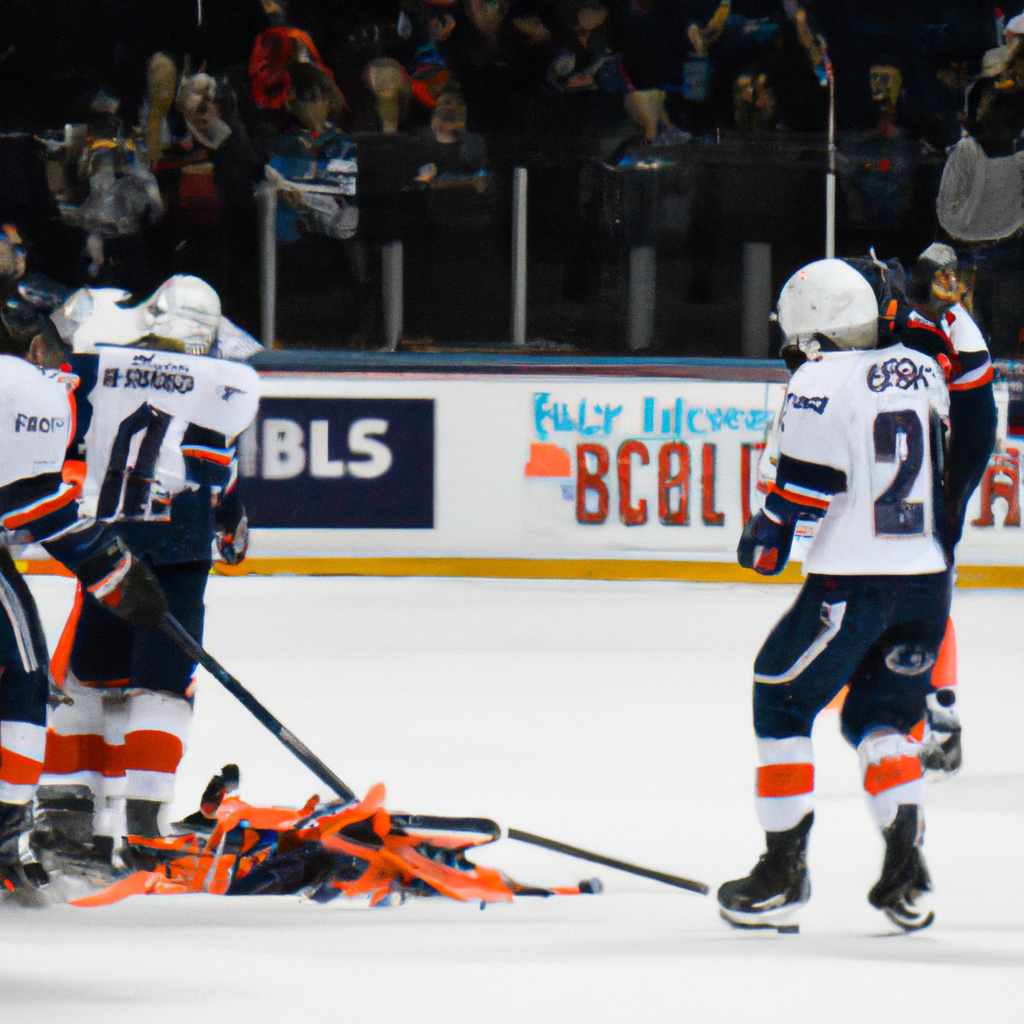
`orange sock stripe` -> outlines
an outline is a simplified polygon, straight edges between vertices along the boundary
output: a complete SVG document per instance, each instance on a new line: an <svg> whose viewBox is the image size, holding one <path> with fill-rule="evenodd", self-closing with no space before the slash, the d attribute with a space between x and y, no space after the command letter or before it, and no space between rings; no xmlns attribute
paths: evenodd
<svg viewBox="0 0 1024 1024"><path fill-rule="evenodd" d="M864 789L873 797L886 790L921 778L922 770L919 757L904 754L902 757L885 759L879 764L868 765L864 779Z"/></svg>
<svg viewBox="0 0 1024 1024"><path fill-rule="evenodd" d="M16 785L37 785L43 768L42 763L33 759L4 748L0 748L0 782Z"/></svg>
<svg viewBox="0 0 1024 1024"><path fill-rule="evenodd" d="M155 730L138 730L126 734L125 743L124 765L126 770L139 770L163 772L172 774L176 771L184 752L183 742L172 734Z"/></svg>
<svg viewBox="0 0 1024 1024"><path fill-rule="evenodd" d="M757 795L761 797L784 797L800 795L813 792L814 784L814 765L810 763L785 763L761 766L757 770Z"/></svg>
<svg viewBox="0 0 1024 1024"><path fill-rule="evenodd" d="M102 736L94 734L60 735L49 729L47 736L45 763L46 774L63 775L86 771L101 774L108 778L119 777L124 774L125 749L123 745L108 745Z"/></svg>

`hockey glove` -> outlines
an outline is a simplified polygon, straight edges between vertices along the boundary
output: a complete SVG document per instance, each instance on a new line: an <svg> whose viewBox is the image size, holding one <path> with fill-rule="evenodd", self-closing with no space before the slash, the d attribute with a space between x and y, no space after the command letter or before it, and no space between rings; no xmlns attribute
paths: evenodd
<svg viewBox="0 0 1024 1024"><path fill-rule="evenodd" d="M167 611L167 602L161 587L150 569L144 562L131 554L117 536L108 535L97 552L91 555L77 567L76 575L87 591L110 608L113 612L132 626L141 627L157 626Z"/></svg>
<svg viewBox="0 0 1024 1024"><path fill-rule="evenodd" d="M782 571L789 558L796 523L795 519L781 520L767 510L762 510L749 520L744 529L737 550L738 561L742 567L751 569L763 575L776 575Z"/></svg>
<svg viewBox="0 0 1024 1024"><path fill-rule="evenodd" d="M220 558L229 565L237 565L245 558L248 544L248 521L244 506L236 491L222 498L215 512L216 526L215 541Z"/></svg>

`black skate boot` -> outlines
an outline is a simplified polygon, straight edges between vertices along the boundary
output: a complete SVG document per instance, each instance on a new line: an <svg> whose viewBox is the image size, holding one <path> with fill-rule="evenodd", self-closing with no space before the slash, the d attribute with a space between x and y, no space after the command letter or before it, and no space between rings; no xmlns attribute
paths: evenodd
<svg viewBox="0 0 1024 1024"><path fill-rule="evenodd" d="M934 921L934 913L924 905L927 895L931 889L930 879L919 844L923 831L918 805L900 804L894 822L883 830L886 848L881 876L869 893L868 898L871 904L882 911L895 924L907 931L919 930L927 927Z"/></svg>
<svg viewBox="0 0 1024 1024"><path fill-rule="evenodd" d="M27 804L13 804L0 802L0 846L32 827L32 818L31 807Z"/></svg>
<svg viewBox="0 0 1024 1024"><path fill-rule="evenodd" d="M927 778L936 779L947 777L957 772L962 765L961 724L955 705L956 697L954 688L946 687L929 694L927 698L926 729L921 746L920 759Z"/></svg>
<svg viewBox="0 0 1024 1024"><path fill-rule="evenodd" d="M49 881L49 875L37 859L29 841L33 821L31 804L20 805L0 802L0 878L4 887L9 891L38 889Z"/></svg>
<svg viewBox="0 0 1024 1024"><path fill-rule="evenodd" d="M767 850L747 877L723 883L717 892L721 916L734 926L753 928L778 926L809 900L811 891L806 855L809 834L814 818L813 812L804 817L798 825L784 832L766 832Z"/></svg>
<svg viewBox="0 0 1024 1024"><path fill-rule="evenodd" d="M93 834L93 794L86 785L55 785L39 787L31 842L47 870L56 876L86 879L91 884L107 886L120 869L113 861L114 845L112 836Z"/></svg>

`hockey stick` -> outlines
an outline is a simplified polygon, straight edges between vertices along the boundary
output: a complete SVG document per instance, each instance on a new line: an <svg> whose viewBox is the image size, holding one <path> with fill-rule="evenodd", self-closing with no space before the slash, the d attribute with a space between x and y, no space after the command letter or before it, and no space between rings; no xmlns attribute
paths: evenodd
<svg viewBox="0 0 1024 1024"><path fill-rule="evenodd" d="M709 887L705 884L674 875L645 868L553 840L511 828L506 832L510 838L626 872L658 881L704 895L709 894Z"/></svg>
<svg viewBox="0 0 1024 1024"><path fill-rule="evenodd" d="M238 700L263 725L314 774L346 802L357 799L356 794L322 761L262 705L251 692L221 666L184 628L168 611L160 624L160 629L189 657L200 664Z"/></svg>

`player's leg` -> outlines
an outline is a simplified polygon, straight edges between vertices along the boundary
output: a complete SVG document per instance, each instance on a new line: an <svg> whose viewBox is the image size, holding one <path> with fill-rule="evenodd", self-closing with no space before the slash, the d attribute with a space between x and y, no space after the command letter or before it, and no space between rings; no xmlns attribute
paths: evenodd
<svg viewBox="0 0 1024 1024"><path fill-rule="evenodd" d="M921 849L924 836L923 787L920 743L910 735L925 713L927 696L932 692L931 672L941 643L948 615L951 581L946 573L895 579L884 599L891 626L871 649L852 679L841 717L843 734L857 748L865 792L873 815L887 846L881 877L869 893L869 901L902 927L909 930L927 926L933 920L923 901L931 886Z"/></svg>
<svg viewBox="0 0 1024 1024"><path fill-rule="evenodd" d="M926 777L937 779L948 777L958 771L962 763L961 724L956 705L957 661L956 636L952 620L950 617L932 674L932 690L927 697L927 713L922 735L921 758Z"/></svg>
<svg viewBox="0 0 1024 1024"><path fill-rule="evenodd" d="M192 679L196 665L169 639L157 629L136 630L131 674L132 682L125 735L126 805L129 834L151 837L160 834L159 814L173 799L175 774L187 745L192 715ZM204 594L210 567L209 561L155 566L154 571L167 597L169 611L196 640L202 642L204 618Z"/></svg>
<svg viewBox="0 0 1024 1024"><path fill-rule="evenodd" d="M39 885L47 879L44 871L36 864L27 843L33 819L33 801L43 766L46 738L46 720L49 693L47 649L33 599L5 549L0 554L0 860L5 878L16 877Z"/></svg>
<svg viewBox="0 0 1024 1024"><path fill-rule="evenodd" d="M48 697L48 686L45 668L27 667L18 658L3 665L0 677L0 844L30 827L32 822L32 803L43 767L46 738L46 717Z"/></svg>
<svg viewBox="0 0 1024 1024"><path fill-rule="evenodd" d="M861 582L856 578L810 576L795 603L775 627L756 658L754 676L754 722L759 754L755 796L758 818L766 834L766 851L749 876L724 883L717 892L722 915L733 924L751 926L776 924L788 917L811 896L806 854L813 817L814 764L811 730L816 716L842 688L878 632L880 621L872 603L863 599Z"/></svg>
<svg viewBox="0 0 1024 1024"><path fill-rule="evenodd" d="M39 794L41 838L46 845L66 855L93 856L106 861L123 831L124 801L123 729L117 711L122 688L129 683L133 630L106 607L86 595L73 612L66 629L70 647L64 691L75 703L54 708L50 718L44 774Z"/></svg>

